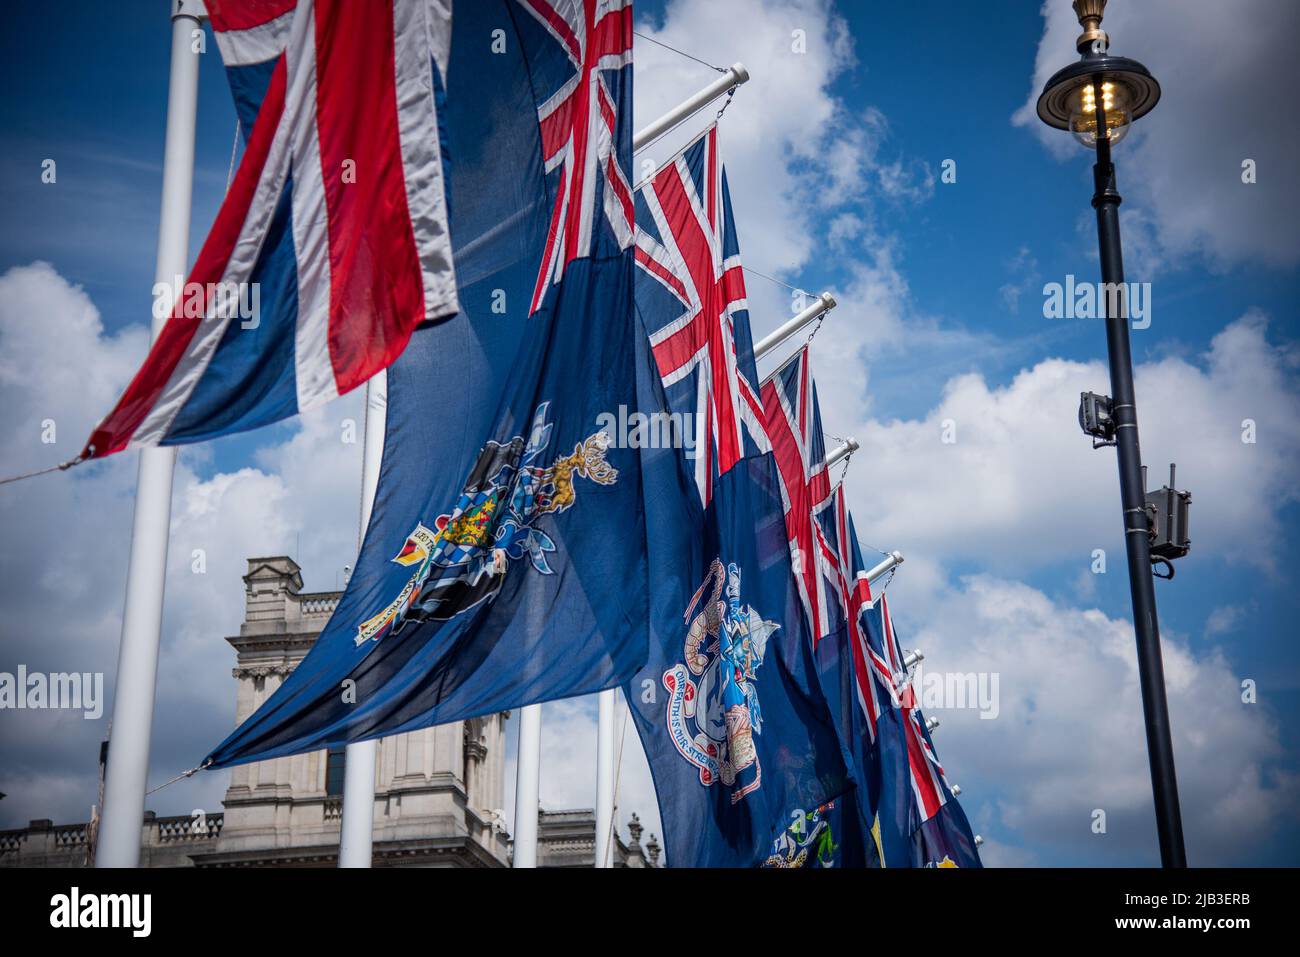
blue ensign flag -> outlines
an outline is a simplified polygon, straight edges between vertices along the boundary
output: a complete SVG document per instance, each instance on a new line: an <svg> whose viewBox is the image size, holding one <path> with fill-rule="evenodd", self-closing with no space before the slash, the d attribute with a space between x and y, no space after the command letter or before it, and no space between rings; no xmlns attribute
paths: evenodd
<svg viewBox="0 0 1300 957"><path fill-rule="evenodd" d="M638 192L636 304L648 336L642 343L648 371L640 404L647 443L643 451L650 572L650 660L625 690L650 765L665 829L665 849L669 866L747 866L834 861L833 840L826 836L836 801L850 786L826 702L818 690L785 532L778 479L754 386L756 376L737 241L717 149L717 127L712 127Z"/></svg>
<svg viewBox="0 0 1300 957"><path fill-rule="evenodd" d="M810 369L809 348L805 344L762 383L761 393L767 429L779 470L787 539L808 635L811 641L817 679L831 711L842 756L858 791L843 798L834 810L840 819L836 828L844 866L862 866L874 844L870 839L870 736L864 737L855 709L851 669L844 653L848 646L851 590L844 570L849 566L844 548L851 535L838 519L844 515L842 485L830 483L816 386Z"/></svg>
<svg viewBox="0 0 1300 957"><path fill-rule="evenodd" d="M678 487L671 492L651 479L662 470L647 465L651 597L649 662L625 690L650 765L660 805L669 866L750 866L781 863L789 844L781 839L794 817L811 814L851 789L829 710L815 680L812 654L795 586L780 517L780 501L770 454L743 459L716 479L708 508L682 493L693 491L688 473L679 468Z"/></svg>
<svg viewBox="0 0 1300 957"><path fill-rule="evenodd" d="M844 758L856 786L851 802L845 801L846 820L840 824L840 832L856 839L863 866L879 866L877 847L871 834L880 786L880 766L876 741L879 701L869 675L867 637L859 616L865 603L870 604L870 591L863 567L852 518L846 508L842 484L834 485L827 504L816 515L815 535L822 558L820 570L827 598L827 636L815 643L814 656L819 682L831 709Z"/></svg>
<svg viewBox="0 0 1300 957"><path fill-rule="evenodd" d="M946 779L911 684L910 670L904 663L904 654L895 632L887 596L882 594L862 615L876 659L875 672L886 698L876 732L882 785L877 808L879 832L885 867L981 867L972 830Z"/></svg>
<svg viewBox="0 0 1300 957"><path fill-rule="evenodd" d="M375 504L356 570L330 621L305 659L267 701L208 757L212 766L230 765L396 733L544 700L585 694L624 683L645 663L647 650L647 559L640 454L618 427L637 402L636 363L644 351L633 310L632 202L624 172L631 163L631 12L591 0L510 2L458 4L443 116L450 167L451 226L461 313L418 332L388 374L387 433ZM498 53L489 39L498 28L509 32Z"/></svg>

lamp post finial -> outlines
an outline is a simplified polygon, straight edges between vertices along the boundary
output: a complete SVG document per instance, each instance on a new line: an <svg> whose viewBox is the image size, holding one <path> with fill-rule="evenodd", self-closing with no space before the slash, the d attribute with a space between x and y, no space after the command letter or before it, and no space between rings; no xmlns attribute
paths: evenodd
<svg viewBox="0 0 1300 957"><path fill-rule="evenodd" d="M1104 46L1108 46L1108 36L1100 27L1106 5L1107 0L1073 0L1072 5L1080 25L1084 31L1076 41L1076 48L1082 53L1099 40Z"/></svg>

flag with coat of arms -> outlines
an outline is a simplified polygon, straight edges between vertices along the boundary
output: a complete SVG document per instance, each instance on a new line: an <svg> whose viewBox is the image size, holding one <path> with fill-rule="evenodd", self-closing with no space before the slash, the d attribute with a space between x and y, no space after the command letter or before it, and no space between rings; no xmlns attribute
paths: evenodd
<svg viewBox="0 0 1300 957"><path fill-rule="evenodd" d="M912 686L912 676L894 627L887 596L882 594L862 615L870 643L873 675L885 695L876 730L882 783L877 809L878 830L885 867L982 867L971 826L949 784Z"/></svg>
<svg viewBox="0 0 1300 957"><path fill-rule="evenodd" d="M632 298L633 252L622 186L631 157L631 7L592 0L487 0L457 6L456 35L449 52L443 120L459 313L418 331L388 371L388 410L383 462L371 520L355 572L328 624L303 662L207 760L214 768L374 738L536 702L585 694L626 682L646 658L647 557L640 451L619 430L619 409L636 409L638 344ZM478 39L508 27L503 54Z"/></svg>
<svg viewBox="0 0 1300 957"><path fill-rule="evenodd" d="M764 380L760 391L766 423L779 475L785 526L793 571L810 640L817 679L832 714L842 756L856 787L839 802L846 863L862 866L878 857L869 835L878 764L872 752L873 738L859 719L850 657L846 653L854 636L848 602L853 596L843 573L849 564L842 552L851 534L837 519L844 515L842 483L832 483L828 468L817 389L811 370L809 345L805 344Z"/></svg>
<svg viewBox="0 0 1300 957"><path fill-rule="evenodd" d="M624 689L651 768L660 807L669 866L835 866L842 858L838 826L841 795L851 787L825 700L816 685L808 638L791 569L777 475L762 417L738 246L715 124L663 166L636 193L636 308L644 327L645 380L640 405L671 425L663 433L678 440L643 449L650 568L649 661Z"/></svg>

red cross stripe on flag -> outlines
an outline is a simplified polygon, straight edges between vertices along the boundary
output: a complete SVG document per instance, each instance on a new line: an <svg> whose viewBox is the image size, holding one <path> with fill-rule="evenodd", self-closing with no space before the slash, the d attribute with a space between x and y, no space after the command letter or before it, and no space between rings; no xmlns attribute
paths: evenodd
<svg viewBox="0 0 1300 957"><path fill-rule="evenodd" d="M172 308L138 373L87 442L83 455L104 456L128 447L189 443L258 427L324 404L364 383L398 358L419 323L456 313L459 306L443 179L443 149L432 73L446 73L452 32L450 8L412 2L364 4L342 0L207 0L207 12L238 100L255 98L257 112L242 157L206 239L183 286L179 275L162 306ZM252 84L247 70L263 78Z"/></svg>
<svg viewBox="0 0 1300 957"><path fill-rule="evenodd" d="M848 635L852 658L855 692L860 707L867 720L871 741L875 742L878 722L883 710L877 688L871 677L873 653L860 615L872 605L870 586L865 571L860 571L855 578L849 598L850 625Z"/></svg>
<svg viewBox="0 0 1300 957"><path fill-rule="evenodd" d="M711 498L711 476L723 474L746 454L746 431L760 451L767 451L761 405L745 369L753 370L752 347L749 343L746 289L735 233L727 229L731 216L718 155L716 124L672 162L665 165L637 192L649 222L636 230L636 263L674 297L682 311L659 326L647 315L652 347L665 389L695 374L699 435L707 437L695 460L697 485L706 506Z"/></svg>
<svg viewBox="0 0 1300 957"><path fill-rule="evenodd" d="M827 556L829 552L816 517L829 503L832 491L827 473L819 410L805 346L762 384L761 395L767 433L778 468L795 577L815 643L829 633L825 577Z"/></svg>
<svg viewBox="0 0 1300 957"><path fill-rule="evenodd" d="M859 706L866 717L872 743L876 741L878 721L883 711L876 685L871 676L873 656L868 638L860 616L872 603L869 582L864 571L860 571L855 579L849 601L850 613L850 625L847 637L851 652L855 692Z"/></svg>
<svg viewBox="0 0 1300 957"><path fill-rule="evenodd" d="M875 741L882 706L876 685L872 678L872 649L861 615L873 605L869 580L865 570L859 570L855 576L849 577L853 566L851 543L853 534L844 497L842 485L836 485L829 517L834 524L835 548L827 542L819 524L817 530L821 552L830 575L830 585L837 593L846 617L846 641L849 647L853 671L854 691L859 705L867 721L871 743Z"/></svg>
<svg viewBox="0 0 1300 957"><path fill-rule="evenodd" d="M886 596L882 594L879 600L883 631L882 640L887 661L876 660L877 671L884 672L896 706L902 711L902 728L905 740L912 789L917 810L922 822L934 817L946 802L948 790L944 783L944 771L927 739L921 730L921 716L916 704L910 676L903 662L901 650L898 645Z"/></svg>
<svg viewBox="0 0 1300 957"><path fill-rule="evenodd" d="M632 62L633 20L631 0L517 0L565 50L576 72L538 109L543 155L547 174L563 164L543 257L530 306L530 314L539 308L549 285L560 282L568 262L590 256L598 202L622 250L632 244L634 215L632 192L618 161L616 100L602 71L619 70ZM598 187L603 174L604 190Z"/></svg>

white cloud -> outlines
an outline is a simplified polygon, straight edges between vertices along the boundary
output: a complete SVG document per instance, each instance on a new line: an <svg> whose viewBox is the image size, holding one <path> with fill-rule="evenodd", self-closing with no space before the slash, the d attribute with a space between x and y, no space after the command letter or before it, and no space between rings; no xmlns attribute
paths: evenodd
<svg viewBox="0 0 1300 957"><path fill-rule="evenodd" d="M931 195L935 173L924 163L904 155L881 156L889 134L886 118L876 109L853 112L830 92L830 85L856 63L847 23L824 0L677 2L670 3L660 24L638 23L638 29L653 39L722 66L741 61L748 65L752 79L738 89L720 127L720 141L732 191L745 263L784 275L814 261L822 222L865 199L880 198L913 202ZM708 69L660 46L638 42L636 106L638 118L657 117L714 78ZM646 160L661 162L712 121L717 109L709 108L637 157L638 181L647 173ZM806 52L798 52L800 35Z"/></svg>
<svg viewBox="0 0 1300 957"><path fill-rule="evenodd" d="M910 553L945 561L974 560L988 567L1020 571L1071 558L1087 568L1093 548L1121 549L1113 450L1094 451L1076 424L1078 397L1081 391L1109 391L1105 365L1046 359L1021 372L1005 387L991 388L978 373L949 379L940 402L920 419L883 420L870 417L819 378L826 418L850 425L863 447L853 468L871 481L850 481L847 486L861 535L886 549L906 542ZM1174 356L1138 366L1136 377L1139 416L1152 489L1165 482L1167 462L1179 464L1178 484L1193 491L1191 530L1196 555L1212 555L1273 567L1278 543L1275 523L1261 520L1261 509L1276 511L1297 497L1291 478L1300 464L1300 391L1296 389L1294 351L1269 343L1263 318L1252 312L1216 335L1207 354L1192 361ZM1257 442L1244 444L1242 422L1255 420ZM1238 531L1247 524L1258 531L1247 545ZM955 443L942 441L946 421L955 427Z"/></svg>
<svg viewBox="0 0 1300 957"><path fill-rule="evenodd" d="M1291 120L1292 44L1300 29L1300 5L1263 0L1190 5L1174 0L1145 0L1141 3L1111 4L1102 23L1112 39L1111 52L1141 60L1162 85L1162 100L1116 150L1120 192L1126 196L1126 209L1148 209L1162 260L1200 254L1215 268L1257 264L1286 268L1300 262L1300 191L1291 170L1300 144L1300 128ZM1083 154L1068 135L1045 127L1034 112L1037 98L1050 74L1078 59L1073 44L1080 30L1069 5L1052 0L1043 4L1044 29L1026 102L1016 113L1012 122L1031 129L1059 156ZM1254 185L1242 184L1242 162L1253 158L1259 175Z"/></svg>
<svg viewBox="0 0 1300 957"><path fill-rule="evenodd" d="M1231 633L1240 625L1247 613L1247 609L1239 605L1220 605L1213 609L1207 618L1205 628L1205 637L1212 638Z"/></svg>
<svg viewBox="0 0 1300 957"><path fill-rule="evenodd" d="M1028 247L1022 246L1008 262L1007 269L1013 278L999 288L999 295L1009 311L1015 313L1018 309L1021 298L1031 290L1038 275L1038 262Z"/></svg>
<svg viewBox="0 0 1300 957"><path fill-rule="evenodd" d="M192 765L231 729L234 709L233 652L222 638L236 633L244 612L240 598L247 557L271 553L297 554L310 588L335 588L335 570L356 556L361 445L342 443L341 419L362 420L359 393L302 417L296 434L258 454L258 466L202 477L195 468L211 455L206 446L182 451L173 487L171 534L151 778L157 784ZM136 454L124 452L101 462L7 486L0 490L0 514L8 543L24 543L0 552L4 621L0 628L0 670L13 671L20 662L33 670L102 672L111 702L119 637L136 469ZM0 277L0 428L6 475L73 457L135 370L147 347L147 329L132 325L116 335L106 335L98 313L85 294L45 263L13 268ZM38 816L82 820L95 798L96 757L111 711L99 721L71 720L59 712L0 713L0 740L6 755L5 818L19 823ZM224 791L226 774L199 775L150 800L161 809L216 808ZM43 420L57 423L57 444L40 444ZM194 573L195 549L202 550L206 572Z"/></svg>
<svg viewBox="0 0 1300 957"><path fill-rule="evenodd" d="M1155 862L1153 815L1132 625L1089 607L1061 604L1023 583L980 574L954 582L921 580L909 570L889 588L902 642L926 651L927 676L949 672L998 673L999 711L996 719L981 719L976 710L930 709L926 715L942 718L935 740L950 779L963 785L963 802L975 828L990 840L983 853L991 865L1052 861L1126 865ZM1163 648L1180 793L1190 860L1205 863L1250 863L1283 831L1295 833L1300 779L1274 767L1283 754L1277 721L1262 706L1242 704L1238 677L1217 649L1195 655L1181 638L1165 634ZM1091 828L1094 809L1106 811L1107 834L1095 836Z"/></svg>
<svg viewBox="0 0 1300 957"><path fill-rule="evenodd" d="M11 268L0 277L0 386L5 398L5 413L0 422L6 472L43 467L75 456L90 433L97 415L105 413L145 348L148 332L140 326L131 326L112 336L105 335L99 313L83 290L63 280L49 263L35 262L27 266ZM43 443L46 420L55 423L55 445Z"/></svg>

